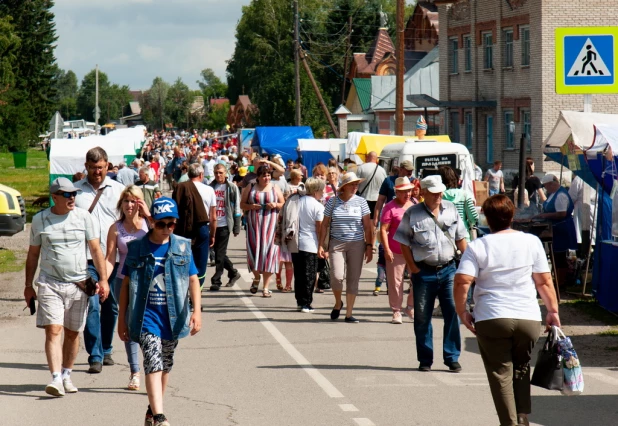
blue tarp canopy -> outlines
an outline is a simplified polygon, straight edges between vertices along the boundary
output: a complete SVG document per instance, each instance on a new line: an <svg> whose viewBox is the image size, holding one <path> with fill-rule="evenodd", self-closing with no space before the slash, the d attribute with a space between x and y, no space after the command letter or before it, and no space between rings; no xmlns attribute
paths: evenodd
<svg viewBox="0 0 618 426"><path fill-rule="evenodd" d="M346 143L348 139L298 139L298 147L304 164L307 168L307 170L311 172L318 163L322 163L327 166L329 160L340 155L340 145Z"/></svg>
<svg viewBox="0 0 618 426"><path fill-rule="evenodd" d="M280 154L284 161L295 160L298 158L298 139L313 139L314 137L311 128L307 126L290 126L288 127L256 127L252 145L253 149L262 153L267 153L272 155L276 154Z"/></svg>

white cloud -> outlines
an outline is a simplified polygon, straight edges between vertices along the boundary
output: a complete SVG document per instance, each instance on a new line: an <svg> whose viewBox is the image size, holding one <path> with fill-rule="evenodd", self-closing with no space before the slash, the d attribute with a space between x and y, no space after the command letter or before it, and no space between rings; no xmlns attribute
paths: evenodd
<svg viewBox="0 0 618 426"><path fill-rule="evenodd" d="M171 83L179 77L192 88L197 88L197 81L203 68L212 68L219 77L225 78L226 62L233 52L235 43L235 27L242 14L241 7L248 4L250 0L70 0L56 0L53 11L56 15L56 27L58 38L56 53L59 67L73 70L80 79L98 64L100 69L107 74L111 82L129 86L134 90L149 88L154 78L158 76Z"/></svg>

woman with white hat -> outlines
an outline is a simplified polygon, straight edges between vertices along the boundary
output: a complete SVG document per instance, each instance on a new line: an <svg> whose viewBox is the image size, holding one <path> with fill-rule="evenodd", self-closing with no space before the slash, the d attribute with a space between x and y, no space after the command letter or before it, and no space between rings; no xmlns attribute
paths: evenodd
<svg viewBox="0 0 618 426"><path fill-rule="evenodd" d="M369 263L372 259L373 255L374 236L372 223L370 219L370 210L365 199L356 195L359 184L363 179L358 178L355 173L350 172L345 174L338 189L338 196L331 198L325 208L320 237L319 257L324 258L330 258L331 266L331 288L335 297L335 305L331 313L331 320L337 320L344 305L342 298L344 275L346 280L346 309L345 322L352 323L359 323L357 319L352 316L352 311L359 287L363 258ZM330 239L328 247L324 246L327 235Z"/></svg>
<svg viewBox="0 0 618 426"><path fill-rule="evenodd" d="M404 285L403 277L406 266L406 262L401 250L400 243L393 239L396 232L406 210L414 204L411 199L412 190L414 187L410 182L409 177L398 177L395 182L395 198L384 206L381 214L380 223L380 237L384 252L388 289L389 304L393 312L392 324L402 324L401 306L403 301ZM407 306L405 309L406 314L412 319L414 306L413 301L413 292L411 291L408 297Z"/></svg>

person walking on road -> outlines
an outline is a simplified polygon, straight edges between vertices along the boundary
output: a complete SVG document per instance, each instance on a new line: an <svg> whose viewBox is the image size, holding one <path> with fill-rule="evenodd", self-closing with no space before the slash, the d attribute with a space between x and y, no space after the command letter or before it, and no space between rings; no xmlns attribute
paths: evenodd
<svg viewBox="0 0 618 426"><path fill-rule="evenodd" d="M240 223L242 213L240 209L240 196L238 187L227 179L227 172L225 166L221 164L217 164L214 168L214 179L211 185L215 193L216 199L216 229L214 246L215 258L215 273L211 279L210 291L218 291L222 285L221 278L225 269L228 273L229 282L225 285L230 288L240 277L240 273L235 269L233 264L227 255L227 251L230 234L237 238L240 232Z"/></svg>
<svg viewBox="0 0 618 426"><path fill-rule="evenodd" d="M183 213L177 222L174 231L176 235L191 239L191 248L198 271L198 277L201 288L205 280L210 248L214 246L216 231L216 197L212 187L203 183L204 177L204 168L195 162L189 166L188 171L189 181L177 184L172 196L179 208Z"/></svg>
<svg viewBox="0 0 618 426"><path fill-rule="evenodd" d="M412 177L414 170L413 163L409 160L404 160L399 166L396 176L388 176L383 182L380 188L377 202L375 208L374 217L373 215L374 226L378 227L378 223L381 216L381 211L385 204L393 200L396 195L395 184L396 186L396 180L401 177L407 177L411 182L417 180Z"/></svg>
<svg viewBox="0 0 618 426"><path fill-rule="evenodd" d="M115 299L119 300L121 285L124 278L122 271L128 251L127 243L140 238L148 234L150 213L140 188L135 185L130 185L123 191L117 205L120 219L111 226L108 233L106 260L106 266L112 286L112 292ZM134 342L125 342L125 348L130 369L130 376L127 390L139 391L140 385L138 350L138 344ZM119 259L117 268L114 266L117 258Z"/></svg>
<svg viewBox="0 0 618 426"><path fill-rule="evenodd" d="M460 372L462 368L458 361L461 350L461 337L453 297L453 280L456 269L456 256L466 250L465 228L454 204L441 198L446 188L438 174L424 178L421 182L424 201L411 207L406 211L394 236L394 240L399 242L408 268L412 275L414 306L414 327L419 371L429 372L433 363L433 333L431 321L436 296L439 300L444 319L443 342L443 359L450 372Z"/></svg>
<svg viewBox="0 0 618 426"><path fill-rule="evenodd" d="M541 327L541 313L537 299L537 291L547 308L546 331L552 326L560 326L557 300L544 248L539 237L510 229L515 210L513 203L505 195L494 195L483 203L483 210L492 233L470 243L462 258L455 277L454 295L457 313L465 326L476 335L480 352L486 371L494 403L501 426L529 425L527 415L531 413L530 364L531 352L538 338ZM474 295L475 305L473 313L466 311L468 289L473 281L477 282Z"/></svg>
<svg viewBox="0 0 618 426"><path fill-rule="evenodd" d="M135 183L137 184L141 190L143 194L143 199L149 210L154 200L162 195L161 191L157 183L149 177L149 167L142 167L139 171L139 181Z"/></svg>
<svg viewBox="0 0 618 426"><path fill-rule="evenodd" d="M356 195L359 184L363 181L350 171L344 175L338 190L338 196L331 198L325 207L324 218L320 232L320 238L319 257L330 260L331 286L335 300L335 304L331 314L331 320L337 320L344 305L342 298L344 276L346 283L346 309L345 322L358 324L359 320L352 316L355 300L358 293L363 259L369 264L373 257L374 232L370 216L370 210L366 200ZM325 247L326 236L330 237L329 246Z"/></svg>
<svg viewBox="0 0 618 426"><path fill-rule="evenodd" d="M155 426L169 426L163 407L163 398L174 362L174 356L178 340L189 335L194 335L201 330L201 299L197 268L192 255L190 240L177 236L172 233L179 216L176 204L171 198L162 197L154 201L151 212L154 223L153 229L143 238L128 243L128 251L122 271L124 277L120 293L118 335L123 342L139 342L143 355L146 386L149 403L145 418L145 424ZM190 309L189 298L193 309Z"/></svg>
<svg viewBox="0 0 618 426"><path fill-rule="evenodd" d="M54 205L34 216L30 233L30 244L27 257L24 295L27 307L38 298L37 327L45 329L45 351L52 380L45 388L46 393L55 396L63 396L67 393L74 393L78 391L71 381L71 373L79 348L79 332L85 328L89 297L80 288L77 283L83 286L89 274L86 246L90 249L93 261L101 279L98 280L98 296L103 302L108 297L109 291L105 264L99 241L99 228L94 225L92 216L85 210L76 207L75 198L79 190L68 179L60 177L54 180L50 186L50 191ZM38 296L33 286L34 276L38 264L40 271L36 283L38 289Z"/></svg>
<svg viewBox="0 0 618 426"><path fill-rule="evenodd" d="M89 150L86 155L86 165L87 174L85 178L75 183L75 187L82 191L77 194L75 201L76 207L88 210L92 216L94 225L99 228L101 250L105 255L108 232L112 224L117 221L117 204L124 189L124 185L107 177L108 157L106 151L100 147L96 147ZM110 366L115 363L112 357L113 348L112 344L118 312L117 307L117 302L112 293L105 301L99 299L99 295L95 295L89 298L87 322L84 331L84 344L88 353L89 373L94 374L101 373L103 365ZM98 275L90 252L88 250L89 274L95 281L99 281L100 276Z"/></svg>
<svg viewBox="0 0 618 426"><path fill-rule="evenodd" d="M256 170L256 182L245 187L241 196L241 209L247 213L247 245L248 267L254 276L250 290L251 294L256 294L259 288L260 278L263 278L263 297L272 297L269 288L270 277L279 270L280 257L279 248L275 243L274 239L279 213L284 204L284 199L283 195L277 186L271 183L271 174L269 166L263 165Z"/></svg>
<svg viewBox="0 0 618 426"><path fill-rule="evenodd" d="M137 162L133 161L131 165L132 166L124 165L124 163L120 163L120 167L116 177L116 181L117 181L125 186L133 185L139 178L138 174L136 170L137 166Z"/></svg>
<svg viewBox="0 0 618 426"><path fill-rule="evenodd" d="M478 222L479 216L475 206L473 195L468 191L459 187L458 180L455 170L449 166L440 166L439 173L443 182L447 188L443 195L444 199L453 203L457 209L461 219L462 219L466 230L466 241L469 242L471 238L471 232L473 228Z"/></svg>
<svg viewBox="0 0 618 426"><path fill-rule="evenodd" d="M365 163L357 167L356 175L363 180L358 189L358 194L366 200L371 212L371 219L373 220L376 206L379 196L379 192L383 182L387 177L387 172L378 163L378 157L377 153L372 151L367 154Z"/></svg>
<svg viewBox="0 0 618 426"><path fill-rule="evenodd" d="M407 177L398 177L394 186L396 197L385 205L380 220L380 232L381 240L384 252L388 290L389 303L393 313L392 324L403 324L401 312L404 290L404 273L406 266L406 262L399 243L393 239L394 236L405 213L413 204L411 200L412 185ZM407 305L404 310L410 319L413 319L414 308L413 301L413 292L410 292L407 301Z"/></svg>

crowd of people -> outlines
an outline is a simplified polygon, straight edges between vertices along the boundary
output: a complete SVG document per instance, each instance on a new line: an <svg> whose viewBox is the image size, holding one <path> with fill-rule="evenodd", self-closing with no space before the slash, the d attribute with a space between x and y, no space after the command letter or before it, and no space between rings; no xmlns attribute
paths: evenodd
<svg viewBox="0 0 618 426"><path fill-rule="evenodd" d="M171 371L178 340L201 330L201 297L208 265L216 267L208 290L219 291L226 271L230 288L241 278L237 267L227 255L228 242L245 228L248 270L254 275L248 291L271 299L273 275L279 292L294 292L297 311L312 314L314 293L330 288L334 300L330 318L336 322L344 310L344 323L360 323L353 314L363 267L377 255L377 279L373 294L377 296L386 281L392 324L403 324L403 313L413 322L419 371L430 372L434 362L432 316L437 298L443 318L443 362L451 373L462 371L460 321L477 335L500 420L503 425L526 424L530 407L529 364L532 347L540 332L540 312L536 298L537 290L548 308L547 325L559 325L556 299L545 254L538 238L509 230L515 207L505 195L493 195L482 206L493 235L471 240L478 217L473 195L460 188L458 174L449 166L440 167L439 174L415 178L413 162L405 161L389 173L379 164L376 152L368 153L363 165L332 160L308 170L300 159L290 160L240 149L234 135L162 132L150 135L138 157L129 165L110 165L104 148L96 147L87 152L84 172L74 176L74 182L60 177L49 186L54 205L35 216L31 231L25 289L26 304L38 297L37 326L45 329L48 361L52 379L45 392L57 396L78 392L70 377L78 349L79 331L83 331L90 373L101 373L104 366L114 365L112 340L116 331L124 343L130 374L127 390L141 389L139 350L141 348L148 401L146 425L169 426L163 407L163 395ZM498 163L487 178L503 190ZM329 275L328 286L318 286L319 276ZM35 281L34 273L40 260L41 272ZM474 300L470 287L475 282Z"/></svg>

